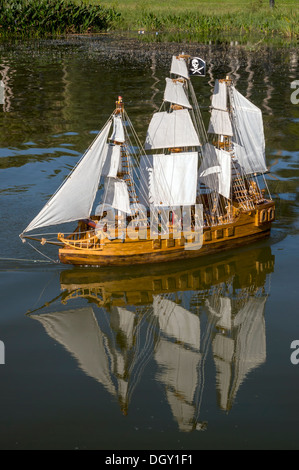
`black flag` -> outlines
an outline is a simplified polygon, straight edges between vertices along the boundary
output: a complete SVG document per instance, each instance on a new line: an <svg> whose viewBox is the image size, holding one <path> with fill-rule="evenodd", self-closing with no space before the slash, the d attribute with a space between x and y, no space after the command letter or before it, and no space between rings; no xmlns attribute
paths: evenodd
<svg viewBox="0 0 299 470"><path fill-rule="evenodd" d="M198 57L193 57L190 59L189 70L189 74L192 76L205 76L206 70L206 65L205 61Z"/></svg>

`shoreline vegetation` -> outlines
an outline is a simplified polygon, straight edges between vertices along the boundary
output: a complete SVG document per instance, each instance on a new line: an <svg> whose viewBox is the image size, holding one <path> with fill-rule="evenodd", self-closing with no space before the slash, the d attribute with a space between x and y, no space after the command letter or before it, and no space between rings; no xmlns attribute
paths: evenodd
<svg viewBox="0 0 299 470"><path fill-rule="evenodd" d="M147 41L179 41L183 40L196 41L222 41L253 36L262 40L298 41L299 35L299 10L295 0L275 0L275 6L271 8L269 0L224 0L216 2L205 0L122 0L116 1L98 0L0 0L0 38L40 38L74 34L87 34L109 32L119 33L139 31Z"/></svg>

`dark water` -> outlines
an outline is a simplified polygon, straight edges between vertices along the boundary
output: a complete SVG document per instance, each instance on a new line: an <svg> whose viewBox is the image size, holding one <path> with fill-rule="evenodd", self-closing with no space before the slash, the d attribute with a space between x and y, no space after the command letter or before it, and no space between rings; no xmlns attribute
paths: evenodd
<svg viewBox="0 0 299 470"><path fill-rule="evenodd" d="M6 100L0 111L0 202L2 226L0 260L1 293L0 338L5 348L4 364L0 364L0 449L91 449L114 450L163 449L180 450L215 449L299 449L299 365L291 363L291 343L299 338L298 284L299 242L298 206L299 198L299 106L291 102L291 83L298 78L298 50L257 46L161 45L159 49L152 45L118 41L104 37L0 45L2 79L6 88ZM195 79L193 84L201 103L204 120L208 119L209 98L214 79L231 72L238 89L263 110L268 164L272 169L267 182L276 202L277 216L270 239L238 250L192 262L151 267L119 269L77 269L57 264L57 248L37 246L48 259L17 237L59 185L111 113L118 95L122 95L131 119L142 141L151 115L160 105L172 54L180 52L196 53L207 61L207 77Z"/></svg>

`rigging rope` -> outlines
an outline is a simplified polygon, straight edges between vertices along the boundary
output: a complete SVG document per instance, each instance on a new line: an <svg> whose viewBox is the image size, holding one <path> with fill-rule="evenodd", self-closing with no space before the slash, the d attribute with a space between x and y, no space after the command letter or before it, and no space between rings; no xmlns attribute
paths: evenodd
<svg viewBox="0 0 299 470"><path fill-rule="evenodd" d="M49 263L52 261L42 260L27 259L19 258L0 258L0 261L17 261L32 262L36 263L37 262Z"/></svg>
<svg viewBox="0 0 299 470"><path fill-rule="evenodd" d="M27 242L31 247L41 255L48 259L49 260L51 260L48 262L52 262L56 264L58 264L61 262L58 260L54 260L52 259L48 256L43 253L35 247L29 242Z"/></svg>

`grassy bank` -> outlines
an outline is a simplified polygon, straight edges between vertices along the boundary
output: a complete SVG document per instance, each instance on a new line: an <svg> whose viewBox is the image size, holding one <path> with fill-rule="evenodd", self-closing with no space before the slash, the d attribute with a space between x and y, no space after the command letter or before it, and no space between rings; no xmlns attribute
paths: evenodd
<svg viewBox="0 0 299 470"><path fill-rule="evenodd" d="M80 33L105 31L111 27L112 21L115 25L117 19L120 15L113 7L81 2L70 0L3 0L0 4L0 32L1 36L11 36L26 37L30 36L39 37L47 35L56 35L68 33Z"/></svg>
<svg viewBox="0 0 299 470"><path fill-rule="evenodd" d="M213 35L226 34L242 34L247 33L272 36L277 35L289 38L299 36L299 15L298 0L275 0L275 8L270 8L268 0L223 0L216 2L205 0L119 0L115 2L108 0L101 0L101 5L108 6L114 5L121 15L118 19L116 27L129 30L143 28L147 31L187 32L194 35L209 35L212 39ZM95 4L99 0L92 0Z"/></svg>
<svg viewBox="0 0 299 470"><path fill-rule="evenodd" d="M112 30L117 31L135 31L143 28L146 32L155 32L179 35L183 34L194 40L206 38L213 40L219 37L252 34L264 37L280 36L282 38L295 38L299 36L299 23L298 0L275 0L275 8L270 8L268 0L224 0L216 2L204 0L76 0L3 0L0 4L0 36L38 36L93 32Z"/></svg>

